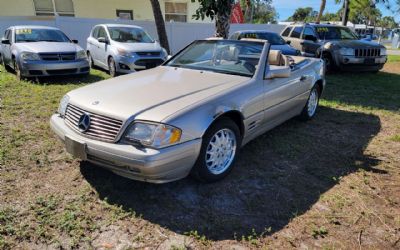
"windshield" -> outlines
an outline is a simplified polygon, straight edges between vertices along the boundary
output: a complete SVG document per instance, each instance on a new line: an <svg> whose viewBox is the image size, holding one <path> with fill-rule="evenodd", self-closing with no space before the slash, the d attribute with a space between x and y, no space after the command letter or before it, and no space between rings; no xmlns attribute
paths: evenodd
<svg viewBox="0 0 400 250"><path fill-rule="evenodd" d="M60 30L48 29L35 29L27 28L25 29L16 29L15 32L15 40L17 43L20 42L37 42L41 41L54 42L70 42L69 38L62 32Z"/></svg>
<svg viewBox="0 0 400 250"><path fill-rule="evenodd" d="M129 27L109 27L108 30L110 34L111 39L118 42L127 43L153 43L154 41L145 31L139 28Z"/></svg>
<svg viewBox="0 0 400 250"><path fill-rule="evenodd" d="M240 37L242 38L246 38L261 39L266 40L272 45L282 45L286 44L283 38L281 38L278 34L266 32L258 32L256 33L246 33L241 35Z"/></svg>
<svg viewBox="0 0 400 250"><path fill-rule="evenodd" d="M357 35L352 31L348 28L344 27L328 27L324 26L326 27L316 27L316 30L321 40L353 40L358 39Z"/></svg>
<svg viewBox="0 0 400 250"><path fill-rule="evenodd" d="M165 65L168 66L179 67L200 70L204 70L228 74L246 76L250 77L254 75L257 66L259 62L260 56L263 49L263 43L246 41L220 40L210 40L206 41L196 41Z"/></svg>

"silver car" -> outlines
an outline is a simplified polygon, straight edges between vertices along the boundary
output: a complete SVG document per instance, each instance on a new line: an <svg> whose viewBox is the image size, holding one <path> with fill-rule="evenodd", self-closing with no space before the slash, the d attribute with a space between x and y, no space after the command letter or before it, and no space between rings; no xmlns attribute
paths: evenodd
<svg viewBox="0 0 400 250"><path fill-rule="evenodd" d="M162 48L158 42L153 39L139 26L115 24L100 24L93 28L87 41L87 54L91 66L97 66L107 70L109 70L111 76L115 76L119 73L131 73L137 71L156 67L163 63L166 59L168 55L165 49Z"/></svg>
<svg viewBox="0 0 400 250"><path fill-rule="evenodd" d="M10 68L14 70L18 78L25 77L36 77L60 75L88 74L90 69L85 51L78 45L76 40L70 40L63 32L56 28L44 26L14 26L8 28L5 32L1 42L1 60L6 68Z"/></svg>
<svg viewBox="0 0 400 250"><path fill-rule="evenodd" d="M62 99L57 113L52 116L50 122L52 130L64 141L67 152L82 159L104 167L120 175L133 179L157 183L169 182L185 177L190 173L200 180L209 182L218 180L224 177L231 171L240 148L251 140L292 117L298 116L305 120L311 119L316 113L320 96L325 86L323 61L319 59L283 56L281 51L270 50L270 45L260 40L205 40L195 41L160 67L95 83L69 92Z"/></svg>

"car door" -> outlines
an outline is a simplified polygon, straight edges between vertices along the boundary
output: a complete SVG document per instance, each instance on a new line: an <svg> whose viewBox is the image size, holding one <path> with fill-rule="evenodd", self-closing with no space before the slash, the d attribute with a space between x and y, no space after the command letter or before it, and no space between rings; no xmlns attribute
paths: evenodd
<svg viewBox="0 0 400 250"><path fill-rule="evenodd" d="M97 26L92 30L91 34L87 40L87 50L89 51L94 63L97 65L99 65L98 60L98 55L97 57L98 49L98 43L97 39L98 35L99 26Z"/></svg>
<svg viewBox="0 0 400 250"><path fill-rule="evenodd" d="M13 41L12 40L12 31L13 30L9 29L7 30L6 30L4 35L4 39L9 40L10 44L1 44L2 47L1 48L2 53L5 64L11 65L10 64L12 56L11 49L11 45Z"/></svg>
<svg viewBox="0 0 400 250"><path fill-rule="evenodd" d="M303 52L303 48L302 44L303 40L301 39L301 35L303 28L303 26L295 26L290 34L290 36L286 39L291 42L290 45L299 50Z"/></svg>
<svg viewBox="0 0 400 250"><path fill-rule="evenodd" d="M109 49L109 45L106 43L97 41L97 52L98 62L101 66L106 67L108 67L107 56L107 50ZM105 27L101 26L99 28L98 35L97 39L101 38L105 38L108 42L109 40L109 38L107 33Z"/></svg>
<svg viewBox="0 0 400 250"><path fill-rule="evenodd" d="M304 99L307 95L310 78L303 70L292 70L290 77L284 78L264 79L264 92L265 122L267 127L272 127L298 114L303 108Z"/></svg>
<svg viewBox="0 0 400 250"><path fill-rule="evenodd" d="M308 27L305 27L302 34L303 44L303 51L304 51L306 56L315 56L317 51L321 45L317 42L317 36L312 28Z"/></svg>

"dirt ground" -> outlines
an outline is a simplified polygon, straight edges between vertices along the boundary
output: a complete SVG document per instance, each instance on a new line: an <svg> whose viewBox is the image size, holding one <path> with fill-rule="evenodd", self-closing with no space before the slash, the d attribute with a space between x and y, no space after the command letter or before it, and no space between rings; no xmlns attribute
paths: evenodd
<svg viewBox="0 0 400 250"><path fill-rule="evenodd" d="M75 79L63 84L18 83L10 73L0 72L0 249L57 249L61 248L130 249L241 249L257 248L272 249L400 249L400 63L388 63L383 72L376 74L344 74L328 76L327 88L317 116L312 121L304 122L293 119L252 141L242 149L235 168L227 178L217 183L203 184L189 178L167 184L157 185L133 181L113 174L97 166L71 158L65 151L62 144L49 129L48 120L57 107L60 97L69 90L86 84ZM86 82L96 81L105 77L104 73L96 71Z"/></svg>

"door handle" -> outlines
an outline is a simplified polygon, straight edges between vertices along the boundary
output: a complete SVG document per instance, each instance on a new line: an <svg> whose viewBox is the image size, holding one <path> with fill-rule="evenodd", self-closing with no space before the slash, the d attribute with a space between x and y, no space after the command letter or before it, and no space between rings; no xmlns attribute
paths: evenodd
<svg viewBox="0 0 400 250"><path fill-rule="evenodd" d="M304 81L307 80L307 76L305 75L304 75L300 77L300 81Z"/></svg>

